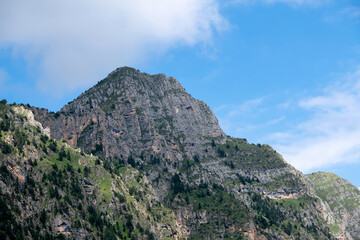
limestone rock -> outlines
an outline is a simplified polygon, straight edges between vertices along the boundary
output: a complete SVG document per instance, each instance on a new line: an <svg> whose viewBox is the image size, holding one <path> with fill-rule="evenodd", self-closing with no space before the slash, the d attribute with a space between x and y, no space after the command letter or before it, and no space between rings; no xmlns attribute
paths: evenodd
<svg viewBox="0 0 360 240"><path fill-rule="evenodd" d="M66 236L70 236L71 234L71 227L70 225L71 221L67 219L65 219L65 217L61 215L57 215L54 219L53 226L54 224L55 233L58 234L62 234Z"/></svg>

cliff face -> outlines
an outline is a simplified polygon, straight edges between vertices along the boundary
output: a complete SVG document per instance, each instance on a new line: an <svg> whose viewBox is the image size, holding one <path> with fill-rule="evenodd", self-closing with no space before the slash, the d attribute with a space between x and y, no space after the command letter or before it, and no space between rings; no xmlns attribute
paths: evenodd
<svg viewBox="0 0 360 240"><path fill-rule="evenodd" d="M36 111L36 117L45 125L52 129L52 136L59 140L64 139L73 147L80 147L89 152L96 149L96 144L101 145L101 155L105 157L127 157L131 154L136 156L145 155L163 156L173 162L178 162L185 156L191 157L203 148L202 144L210 137L221 140L225 137L214 114L204 102L192 98L184 89L176 79L161 74L153 75L139 72L133 68L123 67L111 72L108 77L67 105L59 112L52 116Z"/></svg>
<svg viewBox="0 0 360 240"><path fill-rule="evenodd" d="M79 162L94 169L92 177L82 182L73 180L75 185L84 184L83 191L87 190L89 180L97 192L87 198L96 209L105 210L100 213L102 219L116 219L108 222L113 228L115 234L130 237L146 230L157 238L222 239L333 239L325 217L334 217L331 210L325 211L327 206L317 195L310 182L301 173L285 162L281 156L268 145L250 144L244 139L236 139L225 135L218 124L217 119L206 104L191 97L175 79L162 74L150 75L125 66L114 71L106 78L55 113L33 107L28 109L34 113L36 121L43 126L47 134L58 141L59 146L64 145L71 151L78 151ZM59 155L57 148L41 155L52 161ZM124 230L126 234L118 230L129 221L131 215L131 230ZM94 229L81 236L99 236ZM12 135L10 130L2 130L3 136ZM17 168L12 167L11 171L21 175ZM40 170L48 174L52 172L47 168ZM74 215L69 214L63 217L71 220ZM17 116L6 113L8 119ZM123 225L117 226L115 221L121 221ZM6 159L9 154L4 154L2 160ZM81 225L90 220L84 219ZM112 212L105 212L106 207ZM74 150L69 147L81 149Z"/></svg>
<svg viewBox="0 0 360 240"><path fill-rule="evenodd" d="M312 184L317 194L328 206L332 215L334 216L333 221L330 221L331 229L338 238L354 239L360 239L360 193L359 189L346 180L332 173L324 172L317 172L306 176Z"/></svg>

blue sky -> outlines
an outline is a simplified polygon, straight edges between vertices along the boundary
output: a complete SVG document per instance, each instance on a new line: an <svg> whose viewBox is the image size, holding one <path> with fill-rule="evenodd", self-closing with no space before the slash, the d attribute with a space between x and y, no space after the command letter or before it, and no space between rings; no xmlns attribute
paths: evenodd
<svg viewBox="0 0 360 240"><path fill-rule="evenodd" d="M29 1L15 0L10 2L0 1L0 98L6 98L9 102L27 103L55 111L103 78L116 67L128 65L153 74L161 72L178 79L191 95L208 103L217 116L225 132L232 136L246 138L251 142L269 144L282 154L286 160L305 173L321 170L334 172L360 186L360 178L357 174L360 167L360 1L342 0L180 0L168 1L162 0L106 1L53 1L45 3L39 0Z"/></svg>

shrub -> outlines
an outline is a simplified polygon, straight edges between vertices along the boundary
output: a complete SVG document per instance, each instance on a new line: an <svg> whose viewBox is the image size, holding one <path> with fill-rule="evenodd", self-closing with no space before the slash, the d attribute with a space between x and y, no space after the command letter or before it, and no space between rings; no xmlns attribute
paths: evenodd
<svg viewBox="0 0 360 240"><path fill-rule="evenodd" d="M114 192L115 197L117 197L120 203L125 203L126 201L126 197L121 194L117 192Z"/></svg>
<svg viewBox="0 0 360 240"><path fill-rule="evenodd" d="M44 225L45 225L47 218L45 210L43 209L41 212L40 218L40 222Z"/></svg>
<svg viewBox="0 0 360 240"><path fill-rule="evenodd" d="M97 154L102 152L103 150L103 146L100 142L100 144L96 144L95 146L95 150L94 148L91 152L93 155L97 155Z"/></svg>
<svg viewBox="0 0 360 240"><path fill-rule="evenodd" d="M133 167L137 166L136 165L136 163L133 157L132 156L131 154L128 158L127 163L128 161L128 165L129 164Z"/></svg>
<svg viewBox="0 0 360 240"><path fill-rule="evenodd" d="M112 168L110 163L108 162L110 161L104 161L103 164L105 169L111 173L112 173Z"/></svg>
<svg viewBox="0 0 360 240"><path fill-rule="evenodd" d="M293 228L292 224L289 222L287 223L289 224L284 224L283 227L284 232L288 235L291 235L292 234Z"/></svg>
<svg viewBox="0 0 360 240"><path fill-rule="evenodd" d="M104 235L104 239L109 240L117 240L117 239L114 229L110 227L107 227L105 230Z"/></svg>
<svg viewBox="0 0 360 240"><path fill-rule="evenodd" d="M84 197L83 193L82 195L82 190L79 185L75 179L72 179L71 184L71 190L70 190L72 195L78 199L83 199Z"/></svg>
<svg viewBox="0 0 360 240"><path fill-rule="evenodd" d="M221 157L226 157L226 155L225 151L220 148L218 148L217 152L218 150L218 156Z"/></svg>
<svg viewBox="0 0 360 240"><path fill-rule="evenodd" d="M185 190L184 184L182 183L178 174L176 174L172 177L171 182L171 189L173 192L175 194L184 192Z"/></svg>
<svg viewBox="0 0 360 240"><path fill-rule="evenodd" d="M52 140L54 141L50 141L49 145L49 149L54 152L58 151L57 150L57 145L56 141Z"/></svg>
<svg viewBox="0 0 360 240"><path fill-rule="evenodd" d="M40 137L40 140L45 144L47 142L48 138L48 136L42 134ZM40 129L39 128L39 130L40 130Z"/></svg>
<svg viewBox="0 0 360 240"><path fill-rule="evenodd" d="M10 154L12 151L12 146L3 141L0 142L0 146L2 149L2 153L5 154Z"/></svg>
<svg viewBox="0 0 360 240"><path fill-rule="evenodd" d="M23 146L24 146L26 141L26 137L25 133L24 133L18 129L15 130L14 139L14 146L16 146L20 152L22 152Z"/></svg>
<svg viewBox="0 0 360 240"><path fill-rule="evenodd" d="M66 155L65 148L63 145L60 149L58 158L60 162L61 161L62 161L64 157L65 159Z"/></svg>
<svg viewBox="0 0 360 240"><path fill-rule="evenodd" d="M50 198L53 198L60 199L60 195L59 194L58 189L55 185L55 187L50 186L49 188L49 192Z"/></svg>
<svg viewBox="0 0 360 240"><path fill-rule="evenodd" d="M74 170L72 165L68 162L67 165L67 171L71 173L74 173Z"/></svg>
<svg viewBox="0 0 360 240"><path fill-rule="evenodd" d="M88 177L88 176L90 172L90 168L86 166L84 168L84 176L87 177Z"/></svg>

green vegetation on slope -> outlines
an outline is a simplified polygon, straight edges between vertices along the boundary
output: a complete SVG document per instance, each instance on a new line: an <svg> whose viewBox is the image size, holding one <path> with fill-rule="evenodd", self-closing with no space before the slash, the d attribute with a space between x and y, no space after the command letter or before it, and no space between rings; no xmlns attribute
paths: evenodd
<svg viewBox="0 0 360 240"><path fill-rule="evenodd" d="M343 179L335 174L327 172L317 172L312 174L307 175L307 177L314 186L314 188L318 196L326 203L327 203L335 217L335 222L330 225L331 232L336 235L341 236L343 235L345 231L348 231L352 237L356 239L356 238L360 237L360 231L359 227L360 222L359 218L360 212L360 192L358 188L354 186L349 182ZM344 222L344 218L348 220ZM349 222L352 225L348 225Z"/></svg>
<svg viewBox="0 0 360 240"><path fill-rule="evenodd" d="M137 170L127 166L127 171L112 173L105 169L105 162L95 157L91 157L80 151L70 148L66 143L55 141L44 134L39 126L32 125L25 116L17 114L19 106L11 106L1 101L0 106L0 184L1 188L0 203L0 210L3 220L0 224L0 238L20 239L24 238L39 239L63 239L68 236L73 237L82 236L93 237L97 239L153 239L167 236L161 228L164 224L174 226L174 220L173 213L162 206L160 202L156 201ZM156 217L159 211L164 212L163 221ZM135 194L130 188L136 182L136 188ZM151 206L156 206L157 211L153 210Z"/></svg>

